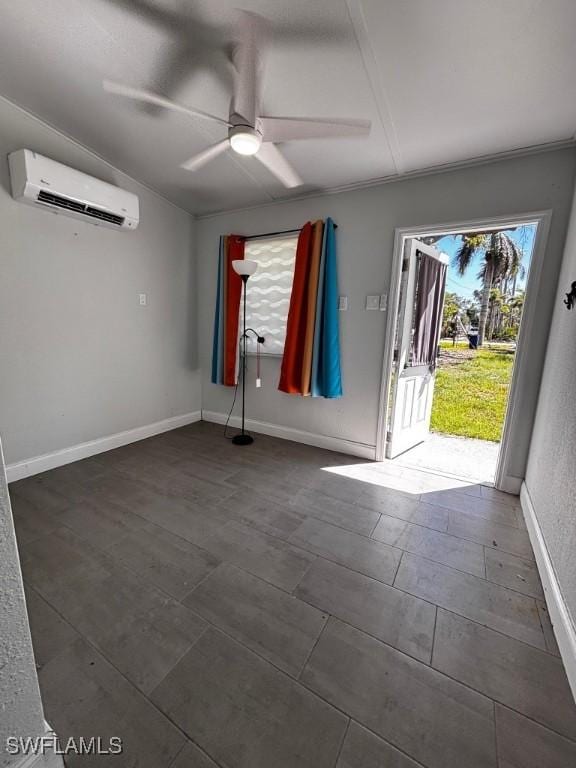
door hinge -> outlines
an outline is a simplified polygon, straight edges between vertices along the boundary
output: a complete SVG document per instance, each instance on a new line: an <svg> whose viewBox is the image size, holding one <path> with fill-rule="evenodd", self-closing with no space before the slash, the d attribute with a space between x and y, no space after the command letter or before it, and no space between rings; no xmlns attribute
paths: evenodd
<svg viewBox="0 0 576 768"><path fill-rule="evenodd" d="M390 442L392 438L392 434L391 431L387 431L386 434L386 441L389 442Z"/></svg>

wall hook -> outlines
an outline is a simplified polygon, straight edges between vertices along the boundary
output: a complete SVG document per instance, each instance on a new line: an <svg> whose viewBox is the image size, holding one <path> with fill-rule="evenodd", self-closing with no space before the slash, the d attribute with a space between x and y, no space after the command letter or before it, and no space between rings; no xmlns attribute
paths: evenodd
<svg viewBox="0 0 576 768"><path fill-rule="evenodd" d="M569 310L573 309L576 305L576 281L571 283L571 288L570 292L566 294L566 298L563 303L565 304L567 309Z"/></svg>

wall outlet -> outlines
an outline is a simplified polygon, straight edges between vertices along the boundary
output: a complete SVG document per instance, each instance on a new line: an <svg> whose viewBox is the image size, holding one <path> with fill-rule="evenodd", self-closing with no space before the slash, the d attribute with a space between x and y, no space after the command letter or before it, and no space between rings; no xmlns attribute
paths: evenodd
<svg viewBox="0 0 576 768"><path fill-rule="evenodd" d="M147 294L143 293L140 293L139 296L139 302L140 306L146 306L147 304Z"/></svg>
<svg viewBox="0 0 576 768"><path fill-rule="evenodd" d="M348 307L348 297L346 296L339 296L338 307L339 311L347 311Z"/></svg>
<svg viewBox="0 0 576 768"><path fill-rule="evenodd" d="M380 295L372 296L370 295L366 297L366 310L379 310L380 306Z"/></svg>

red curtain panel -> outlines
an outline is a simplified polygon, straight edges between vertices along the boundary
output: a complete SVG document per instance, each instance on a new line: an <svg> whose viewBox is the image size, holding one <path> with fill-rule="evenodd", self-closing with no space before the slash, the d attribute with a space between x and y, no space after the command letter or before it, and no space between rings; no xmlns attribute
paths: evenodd
<svg viewBox="0 0 576 768"><path fill-rule="evenodd" d="M232 267L232 261L244 259L245 239L239 236L231 235L226 238L224 253L225 268L223 272L224 286L223 290L224 302L224 346L223 384L227 386L235 386L237 379L238 336L240 304L242 288L242 280Z"/></svg>
<svg viewBox="0 0 576 768"><path fill-rule="evenodd" d="M291 394L309 395L312 363L312 352L316 311L316 300L318 289L319 269L323 232L323 221L305 223L300 233L297 247L293 285L287 323L287 331L278 390Z"/></svg>
<svg viewBox="0 0 576 768"><path fill-rule="evenodd" d="M303 340L306 329L306 316L308 276L311 251L313 228L311 223L307 222L300 232L297 247L292 291L288 316L286 337L279 384L277 389L290 394L301 394L301 388L303 353Z"/></svg>

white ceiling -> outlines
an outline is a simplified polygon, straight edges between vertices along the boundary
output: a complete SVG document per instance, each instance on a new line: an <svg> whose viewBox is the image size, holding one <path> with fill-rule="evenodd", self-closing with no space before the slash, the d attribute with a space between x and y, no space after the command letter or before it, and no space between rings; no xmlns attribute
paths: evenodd
<svg viewBox="0 0 576 768"><path fill-rule="evenodd" d="M0 0L0 92L194 214L262 203L307 191L332 188L573 138L576 130L576 2L572 0L80 0ZM289 193L253 158L239 158L228 153L193 174L178 168L182 161L224 136L222 128L160 110L152 111L102 92L101 81L106 78L160 91L177 100L226 117L229 109L231 74L227 53L234 7L260 12L272 22L274 37L267 64L264 104L267 115L369 118L373 123L370 137L362 139L310 140L281 147L307 185Z"/></svg>

